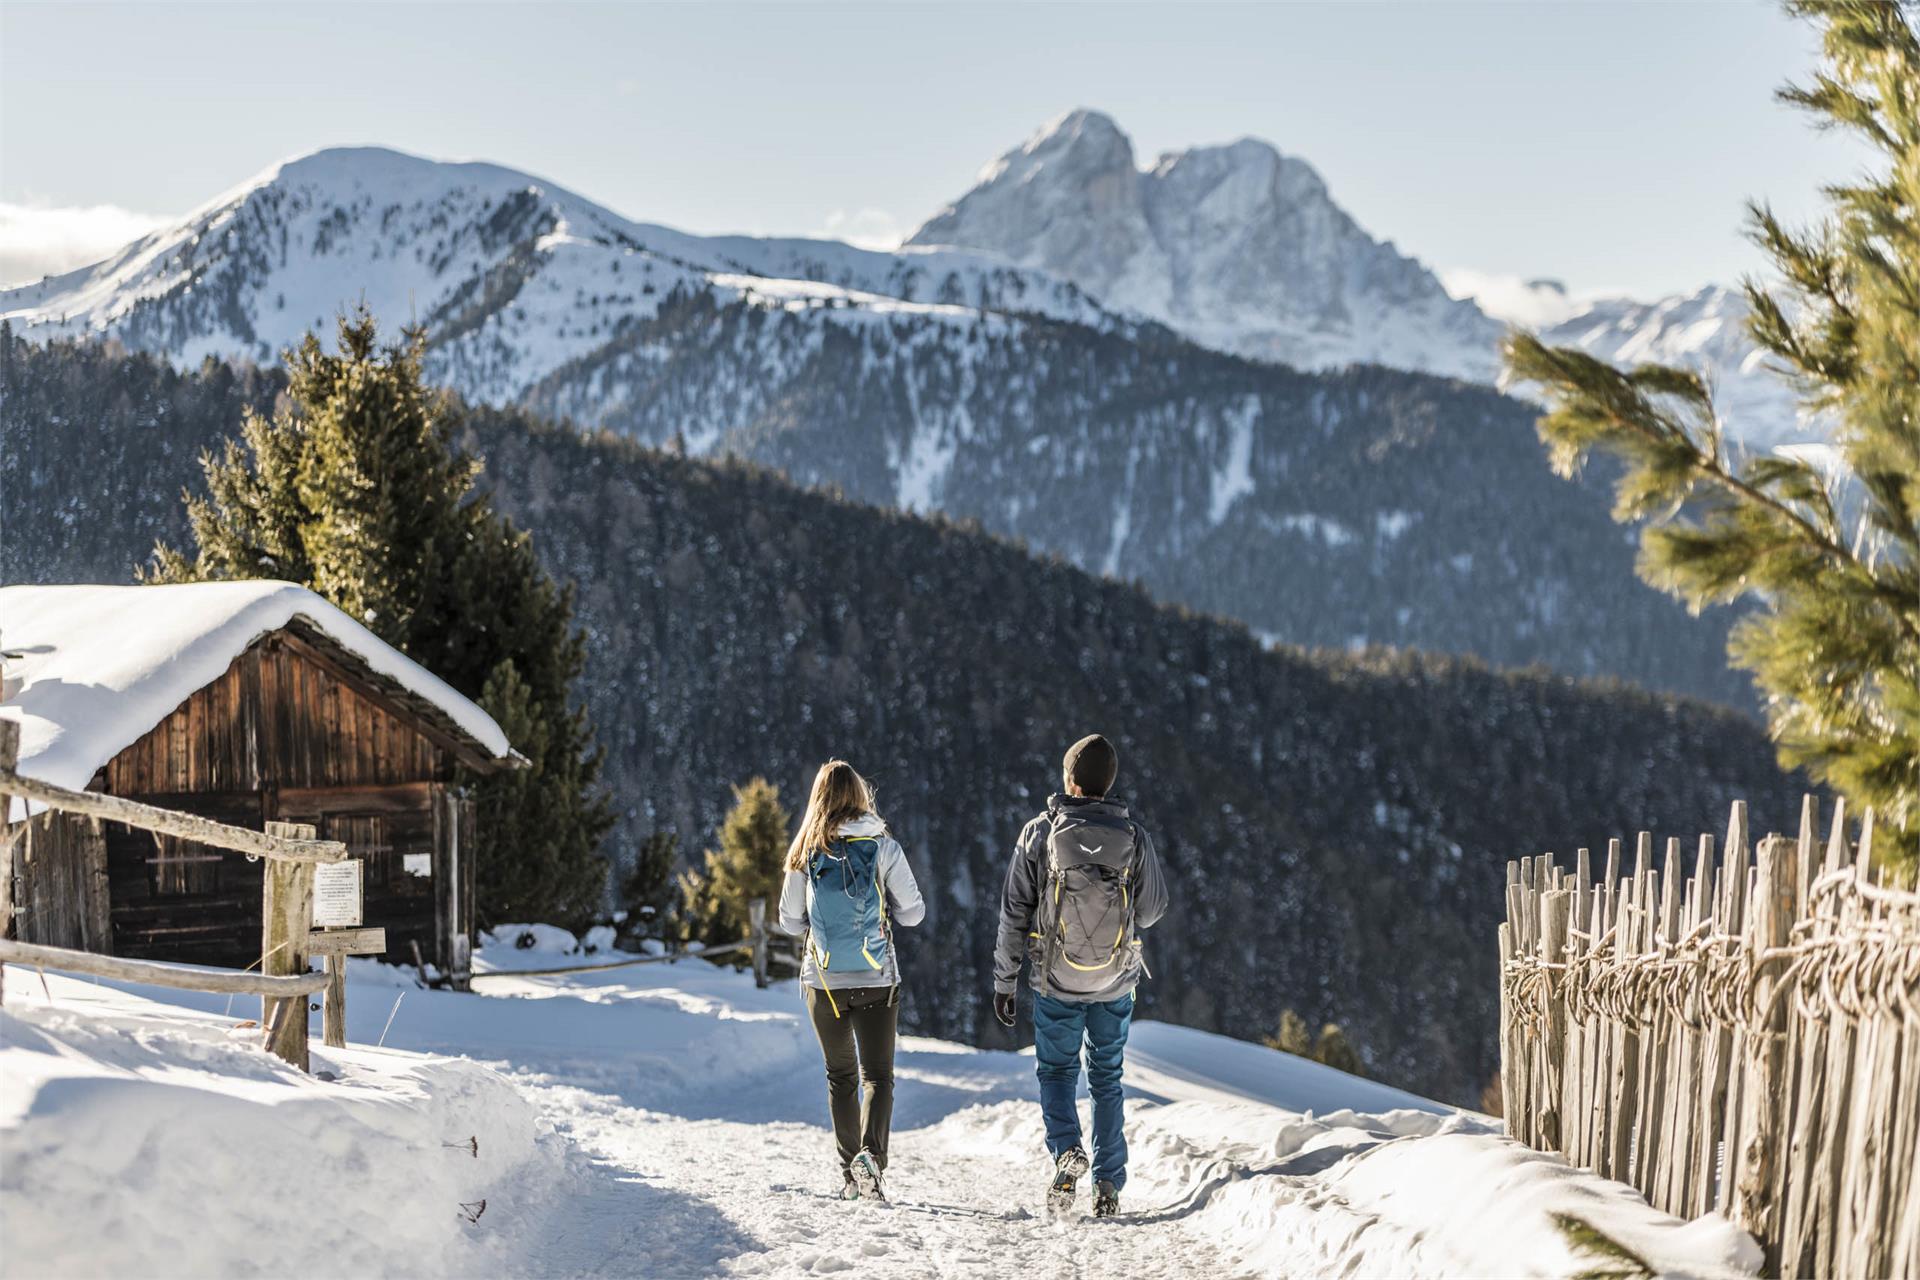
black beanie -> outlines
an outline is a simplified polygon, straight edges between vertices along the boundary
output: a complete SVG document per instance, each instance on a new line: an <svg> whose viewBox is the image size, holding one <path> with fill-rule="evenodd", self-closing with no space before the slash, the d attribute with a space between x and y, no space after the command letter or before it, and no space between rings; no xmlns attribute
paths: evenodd
<svg viewBox="0 0 1920 1280"><path fill-rule="evenodd" d="M1111 788L1117 775L1118 765L1117 752L1109 741L1101 734L1093 734L1081 739L1070 747L1064 756L1064 775L1067 781L1078 785L1087 796L1104 797Z"/></svg>

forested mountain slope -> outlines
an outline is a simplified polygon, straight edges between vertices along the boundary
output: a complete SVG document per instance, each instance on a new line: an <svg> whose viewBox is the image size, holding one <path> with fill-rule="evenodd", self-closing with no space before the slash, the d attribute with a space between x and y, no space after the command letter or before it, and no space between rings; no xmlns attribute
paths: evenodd
<svg viewBox="0 0 1920 1280"><path fill-rule="evenodd" d="M1610 521L1602 477L1566 484L1547 471L1527 405L1474 385L1369 366L1316 375L1221 355L1164 334L1121 335L1041 320L982 324L956 345L944 321L904 315L878 325L695 296L676 298L586 362L565 367L523 399L544 415L591 422L638 441L690 440L692 452L748 457L865 501L967 518L1094 571L1143 583L1156 597L1243 620L1265 636L1316 647L1392 644L1478 656L1503 667L1540 663L1572 674L1604 674L1750 706L1746 680L1728 671L1723 650L1729 610L1695 618L1633 576L1633 536Z"/></svg>
<svg viewBox="0 0 1920 1280"><path fill-rule="evenodd" d="M1014 835L1054 786L1065 743L1096 728L1120 744L1123 790L1159 837L1175 888L1175 907L1150 940L1146 1009L1156 1016L1249 1037L1271 1030L1283 1006L1343 1022L1383 1078L1439 1096L1471 1101L1492 1071L1495 992L1491 942L1506 858L1652 825L1694 831L1739 795L1754 803L1756 825L1787 820L1796 795L1751 719L1690 701L1543 674L1500 674L1471 661L1413 656L1317 656L1265 646L1247 628L1155 602L1145 593L956 523L887 511L803 489L751 464L700 461L477 409L466 434L502 507L532 530L546 564L578 587L579 618L591 641L584 693L608 753L605 776L622 817L611 852L620 858L647 832L672 827L697 851L730 799L727 783L764 773L795 803L820 759L843 754L871 776L928 892L930 920L909 939L909 1026L992 1044L1001 1039L984 1008L998 884ZM192 480L194 454L231 428L241 402L271 395L275 378L211 368L193 376L91 347L7 347L0 428L0 578L124 580L156 535L181 537L177 487Z"/></svg>
<svg viewBox="0 0 1920 1280"><path fill-rule="evenodd" d="M1532 432L1533 409L1478 384L1360 364L1316 373L1222 354L1099 300L1069 279L974 248L867 253L834 242L697 236L631 220L525 173L362 148L324 151L282 164L95 267L0 294L0 311L25 338L97 334L184 364L208 355L259 360L361 301L392 330L417 319L429 328L431 374L471 401L522 409L705 456L739 455L877 504L964 517L1093 571L1142 582L1159 598L1238 618L1268 637L1309 646L1395 644L1635 682L1750 707L1751 692L1724 664L1725 612L1696 619L1633 577L1631 538L1608 520L1603 487L1553 478ZM1238 192L1215 212L1263 266L1251 300L1227 290L1217 256L1192 302L1203 311L1299 303L1371 341L1401 324L1417 331L1402 348L1342 347L1339 357L1488 371L1492 323L1342 214L1303 166L1246 145L1177 164L1149 185L1193 215L1152 223L1184 245L1177 259L1220 249L1193 212ZM1124 138L1087 116L1077 143L1035 170L1074 209L1091 178L1068 159L1098 152L1092 172L1132 168ZM1478 352L1466 366L1429 356L1440 347Z"/></svg>

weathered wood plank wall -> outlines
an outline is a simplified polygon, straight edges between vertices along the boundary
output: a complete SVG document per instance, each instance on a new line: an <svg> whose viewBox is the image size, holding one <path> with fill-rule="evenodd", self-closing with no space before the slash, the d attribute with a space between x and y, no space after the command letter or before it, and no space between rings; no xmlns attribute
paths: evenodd
<svg viewBox="0 0 1920 1280"><path fill-rule="evenodd" d="M24 942L112 954L105 824L96 818L46 811L29 820L18 835L14 856L18 900L15 904L16 937Z"/></svg>
<svg viewBox="0 0 1920 1280"><path fill-rule="evenodd" d="M448 780L455 762L451 750L415 718L388 706L383 698L314 645L291 634L276 633L247 650L220 676L197 692L152 730L117 755L104 771L103 788L111 794L134 797L188 793L415 783Z"/></svg>

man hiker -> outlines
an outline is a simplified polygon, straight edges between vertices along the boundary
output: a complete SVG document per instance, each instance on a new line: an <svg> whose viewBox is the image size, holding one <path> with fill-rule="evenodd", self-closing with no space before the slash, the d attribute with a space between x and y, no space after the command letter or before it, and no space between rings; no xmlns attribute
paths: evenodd
<svg viewBox="0 0 1920 1280"><path fill-rule="evenodd" d="M1137 981L1143 967L1138 931L1157 923L1167 907L1167 890L1152 840L1110 792L1118 770L1118 755L1108 739L1094 733L1069 748L1063 762L1063 790L1021 832L1004 886L994 969L994 1011L1001 1024L1014 1026L1021 959L1030 960L1037 1075L1048 1149L1055 1168L1046 1203L1055 1214L1072 1210L1078 1178L1091 1166L1096 1183L1094 1216L1113 1217L1127 1176L1121 1076ZM1093 1158L1084 1150L1076 1103L1083 1045L1093 1112Z"/></svg>

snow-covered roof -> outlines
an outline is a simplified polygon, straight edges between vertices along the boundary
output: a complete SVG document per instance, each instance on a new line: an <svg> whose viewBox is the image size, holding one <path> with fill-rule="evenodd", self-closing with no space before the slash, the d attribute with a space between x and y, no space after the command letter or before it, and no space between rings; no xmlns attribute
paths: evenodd
<svg viewBox="0 0 1920 1280"><path fill-rule="evenodd" d="M21 723L18 773L75 790L86 786L99 768L162 721L195 692L218 678L258 639L299 619L374 673L441 713L487 757L506 759L513 754L503 730L482 709L313 591L279 581L241 581L149 586L79 585L0 587L0 649L8 654L0 687L0 716ZM13 818L24 816L16 799Z"/></svg>

